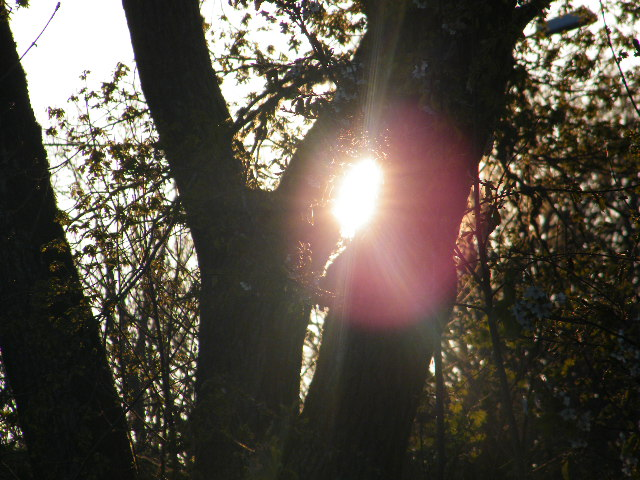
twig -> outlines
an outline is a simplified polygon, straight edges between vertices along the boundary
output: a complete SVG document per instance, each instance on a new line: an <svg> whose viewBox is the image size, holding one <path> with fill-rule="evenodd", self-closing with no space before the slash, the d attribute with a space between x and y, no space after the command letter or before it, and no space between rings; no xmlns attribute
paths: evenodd
<svg viewBox="0 0 640 480"><path fill-rule="evenodd" d="M35 46L37 42L43 34L48 27L51 22L59 9L61 4L58 2L55 7L54 11L47 22L44 27L27 49L22 55L17 62L10 67L0 79L0 83L19 65L21 61L31 49L31 48Z"/></svg>
<svg viewBox="0 0 640 480"><path fill-rule="evenodd" d="M437 325L434 343L435 348L434 355L436 390L436 424L437 446L437 480L444 480L446 460L446 435L444 415L445 414L444 403L445 385L444 387L442 360L442 351L440 327Z"/></svg>
<svg viewBox="0 0 640 480"><path fill-rule="evenodd" d="M626 77L621 67L620 62L616 53L611 39L610 30L608 26L606 21L604 7L602 1L603 0L599 0L600 7L603 20L605 28L606 37L614 59L620 74L622 82L625 88L627 94L638 116L640 117L640 110L634 99L629 87Z"/></svg>
<svg viewBox="0 0 640 480"><path fill-rule="evenodd" d="M518 428L513 409L509 385L505 369L500 336L495 319L493 304L493 292L491 284L490 273L486 251L487 240L480 235L480 229L478 224L481 218L480 187L479 174L476 174L474 185L474 210L476 222L475 234L478 247L478 253L481 271L481 287L485 302L485 306L492 344L494 360L496 365L496 371L500 385L502 401L511 435L518 478L523 479L528 478L527 466L525 461Z"/></svg>

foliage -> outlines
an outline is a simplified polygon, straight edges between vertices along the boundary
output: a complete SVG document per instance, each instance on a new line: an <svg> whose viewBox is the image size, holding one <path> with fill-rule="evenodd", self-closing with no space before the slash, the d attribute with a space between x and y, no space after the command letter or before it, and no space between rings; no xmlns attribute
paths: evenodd
<svg viewBox="0 0 640 480"><path fill-rule="evenodd" d="M639 478L640 430L638 376L640 369L639 335L640 331L638 249L640 226L638 221L640 156L638 131L640 120L629 100L611 54L609 42L601 24L548 39L539 35L526 38L519 48L509 108L496 131L495 148L482 167L478 209L472 205L459 242L460 293L457 308L444 340L447 395L447 478L512 478L520 454L534 478ZM639 12L634 3L618 1L607 15L617 14L612 33L613 48L623 61L632 54L632 37L624 34L625 26L637 24ZM434 437L422 438L435 419L419 418L416 457L430 470L437 460L421 451L433 447ZM623 78L635 92L640 78L630 65ZM506 407L499 369L505 369L510 407ZM499 343L491 336L490 322L497 324ZM503 367L496 360L496 349L502 353ZM516 423L509 422L510 408Z"/></svg>
<svg viewBox="0 0 640 480"><path fill-rule="evenodd" d="M76 111L69 114L61 109L49 109L50 116L55 123L46 131L58 160L59 195L64 195L71 206L67 212L61 212L60 221L66 228L74 247L76 261L86 294L101 325L102 335L131 426L133 444L141 469L155 476L174 478L187 460L185 443L188 436L186 420L193 406L195 368L197 315L196 294L199 282L191 238L183 223L183 215L161 151L157 148L157 135L138 89L130 80L128 67L119 64L111 80L102 84L98 91L85 86L70 99ZM80 78L88 85L89 72Z"/></svg>
<svg viewBox="0 0 640 480"><path fill-rule="evenodd" d="M532 478L640 478L640 432L640 268L638 262L640 235L640 119L635 114L612 61L607 36L595 27L548 38L536 34L521 41L507 109L496 130L495 148L485 159L458 242L459 302L443 339L446 393L446 478L517 478L518 462L525 465ZM59 218L73 242L77 267L94 310L131 426L132 440L140 466L152 478L180 478L188 466L189 416L193 407L199 279L192 245L181 207L143 98L124 65L118 66L113 77L96 91L84 86L72 99L76 113L51 108L52 125L46 133L55 150L58 191L67 206ZM349 76L348 64L365 24L360 3L276 1L231 2L245 9L222 17L233 27L221 37L223 56L212 52L214 65L226 83L246 85L244 93L231 95L236 149L243 154L252 187L273 189L303 135ZM438 465L435 402L429 385L414 425L408 479L435 474ZM640 11L634 2L618 1L614 9L613 48L624 64L633 56L632 40L623 27L636 25ZM0 379L2 449L21 447L10 398ZM308 369L312 370L322 332L315 323L308 333ZM628 67L625 79L636 92L640 77ZM302 397L308 384L303 377Z"/></svg>
<svg viewBox="0 0 640 480"><path fill-rule="evenodd" d="M234 128L237 140L245 145L248 156L249 170L253 184L271 188L277 185L278 177L285 169L301 138L332 98L336 87L350 71L350 59L364 29L365 21L358 3L344 0L325 2L312 1L298 2L288 0L256 1L252 7L246 0L231 0L230 5L243 8L238 11L224 12L220 20L229 24L228 31L211 30L211 42L218 47L211 51L216 72L223 81L223 92L229 91L230 106L234 111ZM238 85L246 87L239 91Z"/></svg>

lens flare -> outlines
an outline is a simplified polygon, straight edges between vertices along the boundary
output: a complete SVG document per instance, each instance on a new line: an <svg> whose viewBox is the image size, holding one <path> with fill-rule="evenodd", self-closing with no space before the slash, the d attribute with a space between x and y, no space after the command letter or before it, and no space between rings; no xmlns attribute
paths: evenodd
<svg viewBox="0 0 640 480"><path fill-rule="evenodd" d="M376 202L383 178L382 169L373 159L365 159L349 167L342 178L332 210L340 225L342 235L349 238L353 237L356 231L366 224L374 215L376 207Z"/></svg>

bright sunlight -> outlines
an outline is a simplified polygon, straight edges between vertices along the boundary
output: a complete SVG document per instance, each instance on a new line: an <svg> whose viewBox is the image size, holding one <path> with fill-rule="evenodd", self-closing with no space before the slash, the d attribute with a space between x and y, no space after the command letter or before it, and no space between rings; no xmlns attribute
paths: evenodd
<svg viewBox="0 0 640 480"><path fill-rule="evenodd" d="M340 224L342 236L352 238L356 231L363 226L371 219L375 212L377 198L383 179L382 171L379 165L372 159L365 159L348 167L339 185L337 195L334 201L333 212Z"/></svg>

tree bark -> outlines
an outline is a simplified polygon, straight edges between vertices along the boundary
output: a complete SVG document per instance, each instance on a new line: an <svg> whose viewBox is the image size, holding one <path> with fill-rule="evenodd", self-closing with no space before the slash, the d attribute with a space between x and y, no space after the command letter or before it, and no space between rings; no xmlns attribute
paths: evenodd
<svg viewBox="0 0 640 480"><path fill-rule="evenodd" d="M113 381L98 334L98 326L84 297L70 251L60 224L39 126L29 103L26 81L9 27L6 9L0 6L0 189L0 346L9 383L16 402L19 419L35 477L41 479L133 479L135 475L124 413L117 397Z"/></svg>
<svg viewBox="0 0 640 480"><path fill-rule="evenodd" d="M291 416L298 411L299 379L302 346L310 311L309 302L286 266L289 252L287 236L283 234L285 213L272 193L252 190L247 187L242 164L234 151L230 128L231 120L212 68L197 1L157 1L123 0L142 86L185 211L196 249L201 276L199 350L196 390L196 406L192 421L195 462L194 478L242 478L249 457L266 437L282 432L269 431L275 419Z"/></svg>
<svg viewBox="0 0 640 480"><path fill-rule="evenodd" d="M511 66L511 51L522 28L545 1L523 10L514 1L363 1L370 25L353 62L362 83L353 82L357 101L340 110L327 108L301 145L275 193L252 191L246 187L242 165L234 151L229 114L212 69L196 0L123 0L143 89L180 194L197 251L201 275L199 354L194 438L195 478L242 478L249 457L269 435L287 436L286 420L280 428L273 422L280 412L294 413L297 400L301 349L310 308L289 267L298 242L312 245L313 269L324 264L335 228L319 243L303 217L321 195L315 184L328 178L330 158L326 151L337 142L342 129L354 129L389 142L385 208L369 233L356 240L332 270L333 287L345 293L325 329L325 341L300 427L285 451L285 471L294 472L301 478L398 478L407 438L432 351L431 327L448 309L456 288L451 256L470 185L502 104ZM390 281L393 276L408 287L403 291Z"/></svg>
<svg viewBox="0 0 640 480"><path fill-rule="evenodd" d="M472 182L502 106L512 65L512 51L521 30L537 10L516 8L516 2L382 2L365 2L370 24L359 57L366 76L361 84L374 91L360 91L363 106L361 115L370 126L365 131L379 132L388 145L383 163L385 181L377 220L350 245L329 270L329 284L343 297L341 302L333 306L325 327L317 368L295 436L287 448L281 478L390 480L401 478L408 437L437 336L436 324L447 318L456 292L452 254ZM299 165L292 172L305 171Z"/></svg>

